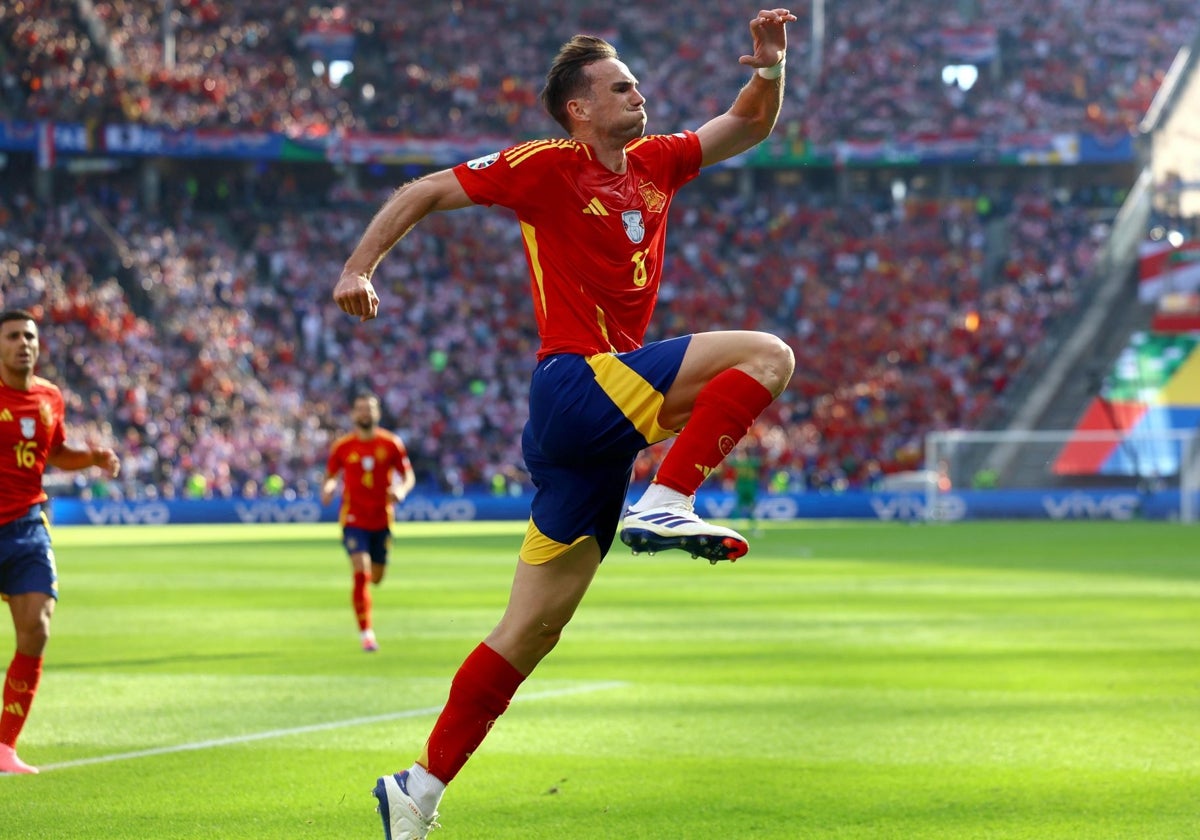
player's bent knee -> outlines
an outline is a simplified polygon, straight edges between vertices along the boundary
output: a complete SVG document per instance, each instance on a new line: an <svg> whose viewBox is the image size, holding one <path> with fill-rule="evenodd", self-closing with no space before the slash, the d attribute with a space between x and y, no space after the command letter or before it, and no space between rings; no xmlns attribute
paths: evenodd
<svg viewBox="0 0 1200 840"><path fill-rule="evenodd" d="M16 650L26 656L42 656L48 644L50 634L48 626L34 628L16 632Z"/></svg>
<svg viewBox="0 0 1200 840"><path fill-rule="evenodd" d="M774 396L778 396L789 382L795 367L795 356L790 346L776 336L765 333L759 333L749 362L745 367L748 373L765 386Z"/></svg>

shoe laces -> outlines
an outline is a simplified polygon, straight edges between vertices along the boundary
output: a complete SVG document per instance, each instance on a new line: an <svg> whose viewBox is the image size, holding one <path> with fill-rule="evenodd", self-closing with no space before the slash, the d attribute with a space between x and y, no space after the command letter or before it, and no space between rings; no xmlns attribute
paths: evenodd
<svg viewBox="0 0 1200 840"><path fill-rule="evenodd" d="M684 511L690 514L694 515L694 511L695 495L693 494L663 506Z"/></svg>
<svg viewBox="0 0 1200 840"><path fill-rule="evenodd" d="M422 814L418 818L424 831L429 832L442 827L441 823L437 821L438 814L436 810L431 816L426 817Z"/></svg>

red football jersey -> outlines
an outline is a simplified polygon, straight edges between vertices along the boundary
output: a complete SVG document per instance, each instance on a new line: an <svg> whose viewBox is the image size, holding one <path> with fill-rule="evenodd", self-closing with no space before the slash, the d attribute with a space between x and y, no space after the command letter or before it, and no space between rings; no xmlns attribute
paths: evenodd
<svg viewBox="0 0 1200 840"><path fill-rule="evenodd" d="M640 347L658 296L670 203L677 190L699 173L702 155L699 139L690 131L672 135L652 135L632 141L626 146L627 170L617 175L595 160L591 146L572 140L533 140L457 166L453 170L470 199L477 204L505 206L515 212L520 222L541 344L538 359L560 351L587 355L612 351L623 352Z"/></svg>
<svg viewBox="0 0 1200 840"><path fill-rule="evenodd" d="M395 474L403 473L407 450L399 436L384 429L377 429L372 439L363 440L353 433L344 435L333 443L325 472L331 477L342 471L343 489L339 520L342 525L373 530L382 530L389 527L393 516L393 509L386 494Z"/></svg>
<svg viewBox="0 0 1200 840"><path fill-rule="evenodd" d="M47 380L35 376L30 391L12 389L0 381L0 524L11 522L27 512L30 507L47 499L42 480L49 453L63 444L65 439L64 418L65 409L64 400L59 388Z"/></svg>

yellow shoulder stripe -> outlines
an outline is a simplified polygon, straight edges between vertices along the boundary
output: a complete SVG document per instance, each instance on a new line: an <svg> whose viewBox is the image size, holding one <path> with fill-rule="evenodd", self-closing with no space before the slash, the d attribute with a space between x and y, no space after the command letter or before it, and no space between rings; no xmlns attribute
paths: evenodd
<svg viewBox="0 0 1200 840"><path fill-rule="evenodd" d="M580 144L573 140L567 139L560 139L556 140L538 140L520 144L507 151L506 158L510 167L514 168L537 153L555 149L565 149L576 150Z"/></svg>

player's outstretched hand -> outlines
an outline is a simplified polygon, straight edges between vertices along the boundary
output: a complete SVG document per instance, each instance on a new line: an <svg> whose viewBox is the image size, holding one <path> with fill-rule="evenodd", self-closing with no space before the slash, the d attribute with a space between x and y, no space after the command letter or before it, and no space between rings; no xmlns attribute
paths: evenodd
<svg viewBox="0 0 1200 840"><path fill-rule="evenodd" d="M120 469L120 459L112 449L108 448L99 448L92 451L92 458L94 465L102 469L110 478L115 478L119 475Z"/></svg>
<svg viewBox="0 0 1200 840"><path fill-rule="evenodd" d="M333 291L333 298L343 312L359 317L360 321L371 320L377 316L379 307L379 299L368 276L358 273L343 273Z"/></svg>
<svg viewBox="0 0 1200 840"><path fill-rule="evenodd" d="M780 8L771 10L761 10L755 18L751 20L749 25L753 40L753 54L740 56L739 63L755 68L763 68L775 66L784 56L786 49L786 23L797 21L797 17L787 9Z"/></svg>

